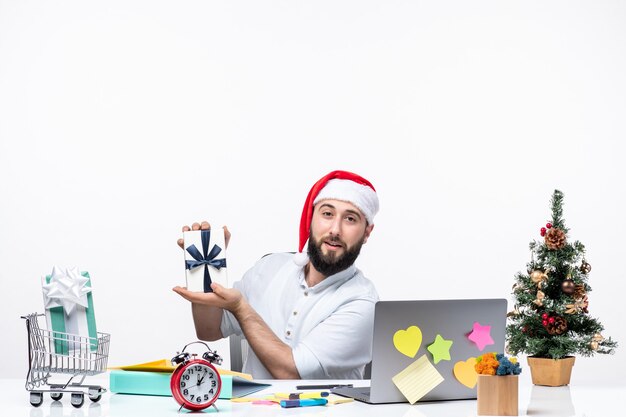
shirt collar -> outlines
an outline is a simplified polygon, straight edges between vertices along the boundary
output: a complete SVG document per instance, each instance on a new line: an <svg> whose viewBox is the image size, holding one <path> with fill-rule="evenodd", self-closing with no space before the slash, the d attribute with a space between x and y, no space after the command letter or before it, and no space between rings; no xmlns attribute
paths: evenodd
<svg viewBox="0 0 626 417"><path fill-rule="evenodd" d="M330 286L338 284L346 281L353 277L357 272L357 267L353 264L348 268L326 278L316 285L310 288L311 291L316 292L320 291ZM304 267L302 267L299 274L298 279L301 286L305 288L308 288L305 278Z"/></svg>

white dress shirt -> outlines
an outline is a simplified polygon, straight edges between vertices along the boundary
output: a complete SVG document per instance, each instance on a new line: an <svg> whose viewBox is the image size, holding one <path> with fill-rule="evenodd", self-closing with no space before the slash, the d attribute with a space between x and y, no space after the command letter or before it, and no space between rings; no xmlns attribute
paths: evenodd
<svg viewBox="0 0 626 417"><path fill-rule="evenodd" d="M266 256L257 262L233 287L239 289L250 304L265 322L282 341L291 347L298 372L303 379L362 379L365 365L371 360L374 313L374 308L378 295L372 283L353 265L347 269L329 277L313 287L308 287L305 280L304 269L293 262L293 253L280 253ZM255 379L270 379L272 377L251 349L244 363L243 371L252 374ZM241 326L230 312L224 311L221 328L224 337L234 334L242 335Z"/></svg>

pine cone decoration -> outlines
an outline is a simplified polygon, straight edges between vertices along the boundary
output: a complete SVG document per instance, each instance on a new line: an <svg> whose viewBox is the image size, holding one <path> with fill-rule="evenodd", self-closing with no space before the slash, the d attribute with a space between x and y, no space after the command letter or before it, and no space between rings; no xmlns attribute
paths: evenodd
<svg viewBox="0 0 626 417"><path fill-rule="evenodd" d="M565 233L561 230L556 228L550 228L546 233L544 238L546 246L551 250L556 250L561 249L565 245L566 241L566 237Z"/></svg>
<svg viewBox="0 0 626 417"><path fill-rule="evenodd" d="M550 335L560 335L566 332L567 330L567 322L564 318L559 316L555 316L553 322L546 325L546 329Z"/></svg>
<svg viewBox="0 0 626 417"><path fill-rule="evenodd" d="M583 284L576 284L575 287L574 294L573 292L572 296L575 300L579 300L583 299L586 295L586 293L585 288Z"/></svg>

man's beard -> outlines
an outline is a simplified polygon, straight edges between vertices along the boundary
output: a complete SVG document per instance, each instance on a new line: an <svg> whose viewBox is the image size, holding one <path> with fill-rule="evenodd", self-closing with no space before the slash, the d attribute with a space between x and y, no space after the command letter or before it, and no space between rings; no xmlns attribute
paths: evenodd
<svg viewBox="0 0 626 417"><path fill-rule="evenodd" d="M365 238L365 236L351 248L345 248L345 244L338 238L331 237L326 240L343 244L345 251L342 255L338 255L332 251L327 254L323 253L321 248L324 243L324 239L316 241L311 232L307 252L310 260L315 269L326 277L333 275L346 269L352 265L358 257Z"/></svg>

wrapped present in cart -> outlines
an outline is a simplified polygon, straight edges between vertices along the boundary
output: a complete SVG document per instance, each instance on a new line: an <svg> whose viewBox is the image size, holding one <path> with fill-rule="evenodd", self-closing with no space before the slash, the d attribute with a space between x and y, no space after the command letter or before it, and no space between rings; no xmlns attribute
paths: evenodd
<svg viewBox="0 0 626 417"><path fill-rule="evenodd" d="M85 377L104 372L107 366L110 335L97 332L93 301L91 278L87 272L82 272L77 268L63 269L55 266L50 275L42 277L42 286L47 328L39 326L39 318L45 314L31 314L23 317L26 321L28 334L29 360L29 369L27 377L26 388L30 393L30 401L33 406L41 405L44 393L49 392L53 400L60 400L65 392L71 394L71 404L76 407L82 406L85 392L92 401L98 401L106 390L99 386L83 384ZM60 383L55 381L66 375L69 379Z"/></svg>
<svg viewBox="0 0 626 417"><path fill-rule="evenodd" d="M28 338L29 367L25 387L30 393L30 404L36 407L42 404L44 393L48 392L53 400L57 401L61 399L64 393L71 394L71 404L77 408L83 406L85 393L93 403L99 401L102 395L107 390L100 386L83 384L86 376L91 376L106 371L110 339L110 335L98 332L96 338L89 337L43 329L39 326L39 319L43 314L34 313L22 317L26 322ZM57 354L58 346L63 346L62 350ZM66 382L56 382L56 378Z"/></svg>

